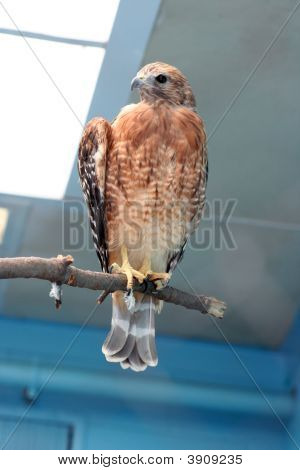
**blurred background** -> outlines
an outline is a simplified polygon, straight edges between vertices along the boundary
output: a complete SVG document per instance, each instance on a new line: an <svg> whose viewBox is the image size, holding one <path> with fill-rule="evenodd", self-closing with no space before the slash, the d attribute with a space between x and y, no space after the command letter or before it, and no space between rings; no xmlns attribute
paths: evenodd
<svg viewBox="0 0 300 470"><path fill-rule="evenodd" d="M207 213L171 283L184 290L215 296L227 302L229 308L223 320L216 320L168 303L157 320L159 366L140 374L122 370L118 365L106 363L100 349L111 320L110 298L93 312L97 292L64 287L62 308L57 312L49 295L50 283L36 280L0 281L0 442L1 448L28 449L294 449L300 446L299 358L300 252L300 177L299 89L300 3L295 0L116 0L36 1L3 0L0 5L1 115L0 230L0 256L55 256L60 253L73 254L77 268L100 269L89 238L75 162L78 144L85 122L98 114L112 120L122 106L139 98L130 94L130 81L143 64L159 60L179 67L188 77L197 98L198 110L206 124L210 168Z"/></svg>

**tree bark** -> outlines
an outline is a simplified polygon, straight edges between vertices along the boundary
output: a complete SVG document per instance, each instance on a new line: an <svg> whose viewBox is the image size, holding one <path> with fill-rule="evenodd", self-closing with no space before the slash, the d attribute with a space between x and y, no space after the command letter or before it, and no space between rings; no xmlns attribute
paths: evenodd
<svg viewBox="0 0 300 470"><path fill-rule="evenodd" d="M100 296L99 300L100 304L108 294L118 290L126 291L126 276L122 274L110 274L79 269L72 265L73 259L70 255L66 256L60 255L56 258L23 257L13 258L0 258L0 279L25 278L35 278L49 281L53 284L58 284L59 286L63 284L73 287L84 288L100 291L104 291L104 295ZM188 309L196 310L204 314L209 314L218 318L223 318L226 307L225 303L214 298L201 295L197 295L185 292L178 289L167 286L159 291L155 290L155 285L151 282L140 284L135 280L133 290L146 293L166 302L182 306ZM60 297L56 298L55 295L57 307L61 302Z"/></svg>

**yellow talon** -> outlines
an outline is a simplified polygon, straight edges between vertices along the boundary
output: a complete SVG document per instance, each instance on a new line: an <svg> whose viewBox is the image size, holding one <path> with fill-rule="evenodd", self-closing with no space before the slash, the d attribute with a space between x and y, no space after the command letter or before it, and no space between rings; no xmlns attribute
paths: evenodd
<svg viewBox="0 0 300 470"><path fill-rule="evenodd" d="M146 256L142 265L139 270L134 269L129 262L127 250L126 246L122 244L121 251L121 256L122 264L120 267L117 263L113 263L110 267L110 270L112 273L125 274L127 278L127 288L128 290L132 289L133 285L133 278L137 279L140 284L147 280L154 283L157 290L164 288L168 283L170 279L170 274L163 272L153 272L151 269L151 265L150 258Z"/></svg>
<svg viewBox="0 0 300 470"><path fill-rule="evenodd" d="M163 289L168 283L170 279L170 275L167 273L160 273L149 271L146 273L146 277L147 279L155 284L157 290Z"/></svg>
<svg viewBox="0 0 300 470"><path fill-rule="evenodd" d="M130 264L128 258L127 248L123 245L122 244L121 250L122 264L120 267L117 263L113 263L110 267L110 271L113 273L124 274L127 278L127 288L128 290L132 289L133 285L133 278L135 278L141 283L144 281L145 277L142 273L134 269Z"/></svg>

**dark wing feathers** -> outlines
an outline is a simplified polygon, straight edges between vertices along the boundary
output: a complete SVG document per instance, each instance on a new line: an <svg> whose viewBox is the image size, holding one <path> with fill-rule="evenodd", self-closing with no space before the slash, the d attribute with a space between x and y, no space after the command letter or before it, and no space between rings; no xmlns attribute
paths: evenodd
<svg viewBox="0 0 300 470"><path fill-rule="evenodd" d="M197 227L205 207L206 187L207 186L208 172L209 171L207 154L206 139L205 133L203 133L204 139L202 146L203 152L203 160L201 169L200 174L200 178L198 190L197 194L198 202L198 209L194 216L193 223L194 227L191 232L192 233ZM169 257L167 261L167 265L166 272L172 274L176 267L178 263L180 263L183 258L184 252L187 244L188 236L184 241L179 250L175 251L169 253Z"/></svg>
<svg viewBox="0 0 300 470"><path fill-rule="evenodd" d="M79 146L78 157L78 170L83 193L89 212L90 224L94 243L99 260L103 271L108 271L108 258L106 238L105 199L105 176L107 157L111 144L112 136L111 126L104 118L93 118L86 126Z"/></svg>

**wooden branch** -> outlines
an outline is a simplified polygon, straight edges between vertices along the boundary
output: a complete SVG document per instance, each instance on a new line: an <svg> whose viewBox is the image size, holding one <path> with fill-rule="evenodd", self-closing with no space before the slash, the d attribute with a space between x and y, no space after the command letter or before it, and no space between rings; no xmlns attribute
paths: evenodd
<svg viewBox="0 0 300 470"><path fill-rule="evenodd" d="M126 276L122 274L110 274L85 270L80 269L72 266L73 260L72 256L62 256L60 255L56 258L21 257L15 258L0 258L0 279L25 278L33 278L46 280L59 285L64 284L74 287L91 289L105 292L99 298L101 303L108 294L117 290L126 291ZM158 291L155 290L155 285L150 282L140 284L135 280L133 291L143 292L153 296L163 301L183 306L188 309L197 310L204 314L209 314L218 318L223 318L226 307L225 303L214 298L184 292L178 289L174 288L168 286ZM60 298L54 293L51 294L55 297L57 307L61 303Z"/></svg>

